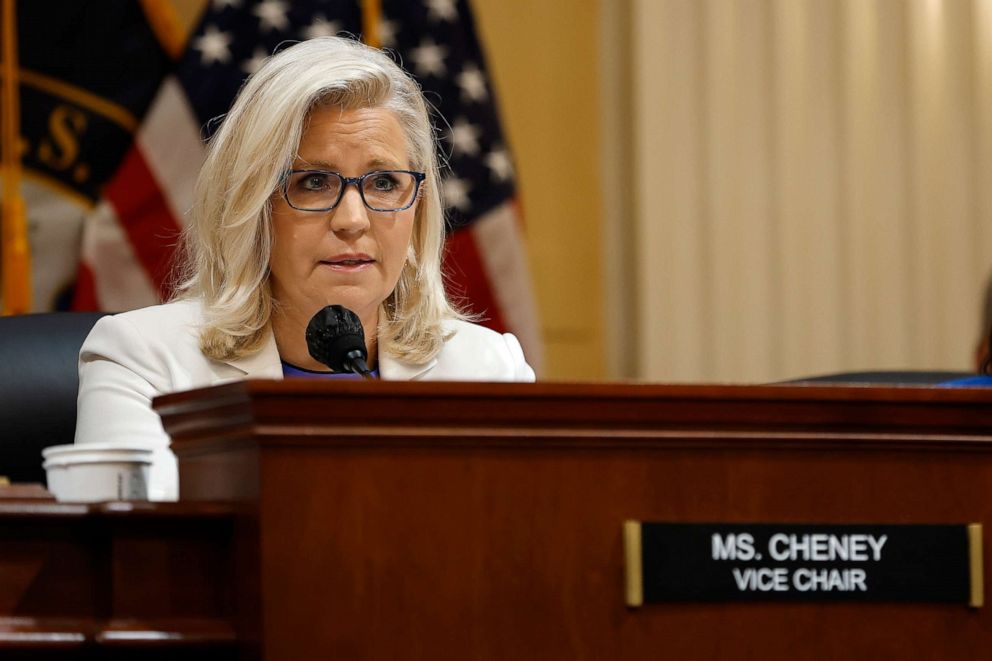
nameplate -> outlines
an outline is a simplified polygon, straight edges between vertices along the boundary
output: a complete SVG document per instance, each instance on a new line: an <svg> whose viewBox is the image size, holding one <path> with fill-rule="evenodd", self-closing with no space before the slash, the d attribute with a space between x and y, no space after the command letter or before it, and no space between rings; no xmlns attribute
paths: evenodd
<svg viewBox="0 0 992 661"><path fill-rule="evenodd" d="M674 602L960 602L976 608L983 606L982 525L912 525L862 524L852 525L794 524L678 524L629 521L624 524L627 606L636 607L644 604Z"/></svg>

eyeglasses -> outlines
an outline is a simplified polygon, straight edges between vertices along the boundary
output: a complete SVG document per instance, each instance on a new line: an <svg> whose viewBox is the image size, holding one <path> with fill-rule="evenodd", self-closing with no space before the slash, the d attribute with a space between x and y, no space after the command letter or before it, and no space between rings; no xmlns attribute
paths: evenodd
<svg viewBox="0 0 992 661"><path fill-rule="evenodd" d="M283 192L285 199L292 208L303 211L325 212L333 209L339 204L348 185L355 185L367 209L379 212L394 212L404 210L412 206L417 197L420 185L426 177L425 173L403 170L386 170L370 172L355 178L346 177L334 172L319 170L291 170L284 181Z"/></svg>

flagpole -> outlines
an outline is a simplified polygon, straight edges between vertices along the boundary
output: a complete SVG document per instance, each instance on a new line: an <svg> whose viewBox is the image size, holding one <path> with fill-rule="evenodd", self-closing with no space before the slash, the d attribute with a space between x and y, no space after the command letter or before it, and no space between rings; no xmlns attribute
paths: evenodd
<svg viewBox="0 0 992 661"><path fill-rule="evenodd" d="M362 0L362 29L364 42L368 45L377 48L381 48L381 42L379 34L379 25L381 18L381 0Z"/></svg>
<svg viewBox="0 0 992 661"><path fill-rule="evenodd" d="M2 219L2 242L0 256L2 260L2 277L3 315L23 314L31 311L31 291L30 250L28 242L25 206L20 189L21 176L19 102L18 93L17 28L15 8L15 0L3 0L2 11L2 27L3 49L2 122L0 126L1 153L3 180Z"/></svg>

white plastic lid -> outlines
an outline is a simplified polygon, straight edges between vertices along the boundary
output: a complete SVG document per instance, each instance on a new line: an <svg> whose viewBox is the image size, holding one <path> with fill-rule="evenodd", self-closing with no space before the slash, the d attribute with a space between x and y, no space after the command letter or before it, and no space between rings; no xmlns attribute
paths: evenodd
<svg viewBox="0 0 992 661"><path fill-rule="evenodd" d="M154 451L154 447L141 443L123 444L119 442L94 442L82 444L70 444L50 446L42 450L42 458L48 459L60 456L74 456L95 451L102 451L131 453L135 455L150 454Z"/></svg>

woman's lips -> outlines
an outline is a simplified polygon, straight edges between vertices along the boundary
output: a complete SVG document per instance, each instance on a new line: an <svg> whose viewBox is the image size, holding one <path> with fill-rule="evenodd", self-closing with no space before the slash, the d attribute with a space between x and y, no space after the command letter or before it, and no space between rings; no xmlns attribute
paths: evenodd
<svg viewBox="0 0 992 661"><path fill-rule="evenodd" d="M336 271L349 272L354 272L364 270L372 267L376 261L364 254L348 254L335 256L326 260L322 260L321 264L326 266Z"/></svg>

